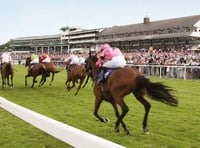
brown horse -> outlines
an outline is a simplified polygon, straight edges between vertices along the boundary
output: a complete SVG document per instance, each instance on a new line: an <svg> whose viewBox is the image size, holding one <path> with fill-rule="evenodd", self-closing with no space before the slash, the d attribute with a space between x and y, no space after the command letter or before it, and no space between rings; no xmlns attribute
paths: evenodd
<svg viewBox="0 0 200 148"><path fill-rule="evenodd" d="M6 86L6 82L7 80L7 85L12 88L14 87L13 81L14 73L14 69L12 65L13 64L7 63L3 63L1 66L1 70L2 84L2 88L5 88Z"/></svg>
<svg viewBox="0 0 200 148"><path fill-rule="evenodd" d="M28 85L27 80L27 78L32 76L33 77L33 81L31 87L32 88L34 87L34 83L38 82L36 80L37 76L42 75L42 77L40 81L39 86L42 86L46 81L47 72L46 69L45 65L41 63L36 63L30 71L30 67L28 67L28 73L29 74L25 75L25 86L26 86ZM30 66L30 64L31 58L29 57L26 58L26 62L25 66L27 66L25 67Z"/></svg>
<svg viewBox="0 0 200 148"><path fill-rule="evenodd" d="M54 79L55 74L61 71L59 70L58 70L57 66L52 62L48 63L43 63L45 65L46 69L46 70L48 73L52 73L51 81L50 81L49 85L51 86ZM41 60L41 58L40 61L42 64Z"/></svg>
<svg viewBox="0 0 200 148"><path fill-rule="evenodd" d="M70 62L70 60L65 63L65 64L67 72L67 79L65 83L68 90L69 92L74 86L75 88L75 83L79 81L77 80L80 80L78 88L76 92L75 91L75 95L77 95L85 79L87 74L85 72L85 66L83 65L76 65L72 68L69 68L72 70L68 70L70 65L71 60ZM70 86L70 82L72 82L72 86Z"/></svg>
<svg viewBox="0 0 200 148"><path fill-rule="evenodd" d="M151 99L165 103L169 105L176 106L178 105L178 102L170 92L174 90L173 89L161 83L157 82L152 82L138 71L138 69L134 68L126 67L117 69L113 72L112 73L108 79L104 84L99 84L97 83L97 79L98 69L95 64L97 60L97 56L92 56L90 55L88 59L86 61L86 69L91 69L93 73L94 83L94 89L93 89L95 97L96 97L95 101L95 105L94 114L99 120L103 122L107 122L109 120L100 116L99 116L98 112L100 105L101 104L103 100L105 100L111 103L114 109L117 120L115 126L115 132L119 132L119 128L120 122L126 134L130 134L128 128L127 130L126 125L123 121L123 119L129 110L129 109L125 102L124 101L124 97L129 94L132 93L139 102L143 105L145 109L145 113L143 121L143 130L146 134L148 131L147 124L148 114L151 106L149 102L144 98L145 92ZM118 110L117 105L118 105L122 108L122 113L120 114Z"/></svg>

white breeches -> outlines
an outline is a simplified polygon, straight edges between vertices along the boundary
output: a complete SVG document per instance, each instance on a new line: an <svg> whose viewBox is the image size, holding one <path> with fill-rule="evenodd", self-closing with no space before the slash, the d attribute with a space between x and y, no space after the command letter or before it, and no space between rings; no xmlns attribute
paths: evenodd
<svg viewBox="0 0 200 148"><path fill-rule="evenodd" d="M39 63L39 59L34 59L29 63L32 64Z"/></svg>
<svg viewBox="0 0 200 148"><path fill-rule="evenodd" d="M125 61L124 57L118 56L117 57L113 57L110 61L106 61L102 66L102 67L113 68L125 67L126 63L126 59Z"/></svg>
<svg viewBox="0 0 200 148"><path fill-rule="evenodd" d="M43 63L50 63L50 58L45 58L47 59L42 60Z"/></svg>
<svg viewBox="0 0 200 148"><path fill-rule="evenodd" d="M72 59L72 62L71 60L70 64L74 64L78 65L79 63L79 59L78 58L76 59Z"/></svg>

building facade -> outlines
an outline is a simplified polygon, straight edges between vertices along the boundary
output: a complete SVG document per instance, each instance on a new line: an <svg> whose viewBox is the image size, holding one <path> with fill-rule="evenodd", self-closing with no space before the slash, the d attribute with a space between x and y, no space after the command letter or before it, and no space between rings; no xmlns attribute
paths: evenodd
<svg viewBox="0 0 200 148"><path fill-rule="evenodd" d="M91 49L96 49L96 43L97 35L101 29L92 29L88 30L75 27L63 27L60 29L62 33L55 35L37 36L25 37L21 37L11 40L12 50L15 51L29 51L39 53L46 53L50 54L59 53L82 52L87 52Z"/></svg>

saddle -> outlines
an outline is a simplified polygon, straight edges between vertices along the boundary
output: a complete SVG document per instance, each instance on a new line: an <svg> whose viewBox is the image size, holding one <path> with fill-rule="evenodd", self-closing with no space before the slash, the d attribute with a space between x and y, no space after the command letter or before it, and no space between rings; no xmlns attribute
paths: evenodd
<svg viewBox="0 0 200 148"><path fill-rule="evenodd" d="M106 67L102 68L99 74L98 75L98 83L102 83L106 82L112 73L113 72L118 69L120 68L104 68Z"/></svg>
<svg viewBox="0 0 200 148"><path fill-rule="evenodd" d="M115 72L115 70L119 68L106 68L106 70L104 72L104 76L105 82L107 80L114 70Z"/></svg>
<svg viewBox="0 0 200 148"><path fill-rule="evenodd" d="M36 63L32 63L34 64L30 64L29 69L30 70L32 70L34 66Z"/></svg>

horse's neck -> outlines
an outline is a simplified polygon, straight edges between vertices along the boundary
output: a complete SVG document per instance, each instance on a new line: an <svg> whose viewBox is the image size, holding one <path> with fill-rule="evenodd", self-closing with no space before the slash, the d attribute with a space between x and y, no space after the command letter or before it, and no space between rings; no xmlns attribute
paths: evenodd
<svg viewBox="0 0 200 148"><path fill-rule="evenodd" d="M92 74L92 79L95 81L97 81L98 77L98 68L97 70L96 66L92 66L92 70L91 68Z"/></svg>

